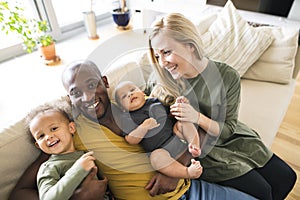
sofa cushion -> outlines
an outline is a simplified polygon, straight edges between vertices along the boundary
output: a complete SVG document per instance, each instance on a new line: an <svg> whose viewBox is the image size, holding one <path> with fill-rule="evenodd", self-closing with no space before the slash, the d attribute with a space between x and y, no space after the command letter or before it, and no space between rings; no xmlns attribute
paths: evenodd
<svg viewBox="0 0 300 200"><path fill-rule="evenodd" d="M253 129L257 131L261 137L263 142L270 147L275 136L277 132L289 105L291 99L294 92L295 84L295 80L293 80L288 84L278 84L269 82L265 82L252 80L242 79L241 84L241 102L239 112L239 120L243 122Z"/></svg>
<svg viewBox="0 0 300 200"><path fill-rule="evenodd" d="M269 35L250 26L239 14L231 1L228 1L222 10L219 14L217 18L208 29L202 36L203 47L205 51L207 56L211 59L227 63L236 69L242 77L247 70L262 54L270 45L272 43L273 37Z"/></svg>
<svg viewBox="0 0 300 200"><path fill-rule="evenodd" d="M145 81L148 77L150 73L149 69L146 68L150 68L143 64L140 66L138 62L141 62L141 59L144 57L145 52L147 52L146 50L142 50L138 49L125 54L117 58L107 66L102 73L107 76L109 84L108 93L112 101L113 100L114 102L114 90L118 83L122 81L131 81L133 82L139 87L143 90L146 86L146 81ZM146 66L144 67L141 66Z"/></svg>
<svg viewBox="0 0 300 200"><path fill-rule="evenodd" d="M25 129L24 121L22 120L15 124L3 130L0 134L0 151L1 163L0 172L1 176L0 181L0 195L1 199L8 199L8 196L12 190L22 174L25 170L38 156L40 152L35 146L31 139L31 136Z"/></svg>
<svg viewBox="0 0 300 200"><path fill-rule="evenodd" d="M201 35L208 31L209 28L216 19L217 19L218 15L217 13L213 12L214 13L210 13L203 16L197 21L195 22L194 20L194 23L196 26L200 35Z"/></svg>
<svg viewBox="0 0 300 200"><path fill-rule="evenodd" d="M274 40L270 46L261 56L247 71L243 76L243 78L262 81L268 81L272 82L285 84L289 83L292 77L295 63L295 57L297 52L298 44L298 31L296 28L280 27L272 27L269 26L265 27L259 27L255 29L262 31L269 34L273 36Z"/></svg>

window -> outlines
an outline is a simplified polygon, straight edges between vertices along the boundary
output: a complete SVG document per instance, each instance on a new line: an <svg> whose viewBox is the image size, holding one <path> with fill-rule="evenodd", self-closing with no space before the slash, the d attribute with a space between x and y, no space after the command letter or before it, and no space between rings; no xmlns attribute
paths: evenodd
<svg viewBox="0 0 300 200"><path fill-rule="evenodd" d="M19 53L24 52L20 46L19 48L21 41L21 39L17 37L17 35L12 33L6 34L1 29L0 36L1 39L0 44L0 61L6 58L7 58L7 53L8 55L12 55L11 51ZM37 18L38 16L38 12L34 4L31 0L25 0L21 2L13 1L9 1L9 4L12 9L15 6L19 6L24 8L24 15L29 17L32 18ZM4 15L7 15L5 14L7 13L3 12ZM12 47L11 48L11 49L8 48Z"/></svg>
<svg viewBox="0 0 300 200"><path fill-rule="evenodd" d="M99 21L111 16L109 12L112 8L112 0L21 0L7 0L12 6L17 4L24 8L25 15L29 17L46 20L49 22L51 29L51 33L57 41L59 41L65 38L70 35L70 32L75 33L80 31L84 31L83 15L82 12L86 11L90 11L91 5L96 15L97 21ZM26 53L22 48L21 41L15 34L10 34L6 35L2 30L0 33L0 62L7 59Z"/></svg>
<svg viewBox="0 0 300 200"><path fill-rule="evenodd" d="M109 7L108 1L102 0L94 0L90 1L86 0L75 0L77 1L71 0L52 0L53 8L56 14L57 20L60 27L67 26L65 25L73 24L77 22L82 21L83 17L82 16L82 12L88 11L91 10L91 6L96 15L100 15L105 13L109 11L108 7ZM66 13L66 8L69 8L67 12ZM91 3L88 2L93 2Z"/></svg>

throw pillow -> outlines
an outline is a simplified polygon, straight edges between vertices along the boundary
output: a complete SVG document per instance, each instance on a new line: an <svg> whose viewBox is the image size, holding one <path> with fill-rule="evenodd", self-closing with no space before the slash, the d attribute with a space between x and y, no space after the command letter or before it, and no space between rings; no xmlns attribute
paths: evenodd
<svg viewBox="0 0 300 200"><path fill-rule="evenodd" d="M211 25L217 18L217 13L213 12L214 13L210 13L205 15L201 17L198 21L194 22L197 27L199 34L201 35L208 31L208 29Z"/></svg>
<svg viewBox="0 0 300 200"><path fill-rule="evenodd" d="M237 11L232 2L229 0L219 14L217 18L208 29L206 33L202 34L202 40L206 54L206 56L213 60L220 61L232 66L234 68L239 72L240 76L244 75L247 70L262 54L265 50L269 47L273 40L272 36L268 35L263 32L257 30L249 25L246 20L243 19Z"/></svg>
<svg viewBox="0 0 300 200"><path fill-rule="evenodd" d="M298 44L298 31L296 28L280 27L258 27L257 30L273 35L274 40L270 46L261 56L247 71L244 75L243 78L262 81L266 81L285 84L288 84L291 80L295 63L295 57L297 52Z"/></svg>

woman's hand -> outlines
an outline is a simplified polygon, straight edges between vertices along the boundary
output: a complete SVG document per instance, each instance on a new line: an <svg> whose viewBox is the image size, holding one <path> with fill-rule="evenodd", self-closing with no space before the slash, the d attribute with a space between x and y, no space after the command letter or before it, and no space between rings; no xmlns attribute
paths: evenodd
<svg viewBox="0 0 300 200"><path fill-rule="evenodd" d="M148 190L149 190L150 195L153 196L167 193L168 192L174 191L176 188L179 180L178 178L174 178L163 175L163 174L158 173L154 176L153 176L149 183L146 185L145 189Z"/></svg>
<svg viewBox="0 0 300 200"><path fill-rule="evenodd" d="M175 101L177 102L170 106L170 111L173 116L179 121L191 122L196 124L200 127L207 133L217 138L220 134L220 130L218 122L215 121L196 111L189 103L184 103L187 102L181 98L183 97L177 97L182 99Z"/></svg>
<svg viewBox="0 0 300 200"><path fill-rule="evenodd" d="M184 103L181 101L176 102L176 103L170 106L170 111L173 116L178 120L181 121L191 122L197 124L198 124L199 113L189 104L188 103Z"/></svg>

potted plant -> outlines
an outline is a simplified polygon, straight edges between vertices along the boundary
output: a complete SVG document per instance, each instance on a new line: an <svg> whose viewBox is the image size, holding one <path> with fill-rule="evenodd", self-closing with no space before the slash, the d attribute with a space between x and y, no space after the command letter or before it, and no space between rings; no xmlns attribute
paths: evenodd
<svg viewBox="0 0 300 200"><path fill-rule="evenodd" d="M47 34L48 29L49 31L49 26L47 22L48 21L36 21L36 26L37 24L36 31L36 41L40 51L41 55L44 60L56 61L60 60L58 56L56 54L55 45L55 41L53 37L49 34Z"/></svg>
<svg viewBox="0 0 300 200"><path fill-rule="evenodd" d="M10 5L9 2L0 2L0 27L3 32L4 30L6 34L11 33L16 33L18 37L22 39L24 49L29 53L33 52L34 50L38 48L42 54L41 57L47 61L53 61L58 59L55 52L55 39L51 35L47 33L50 29L47 21L42 21L25 17L23 8L17 5Z"/></svg>

